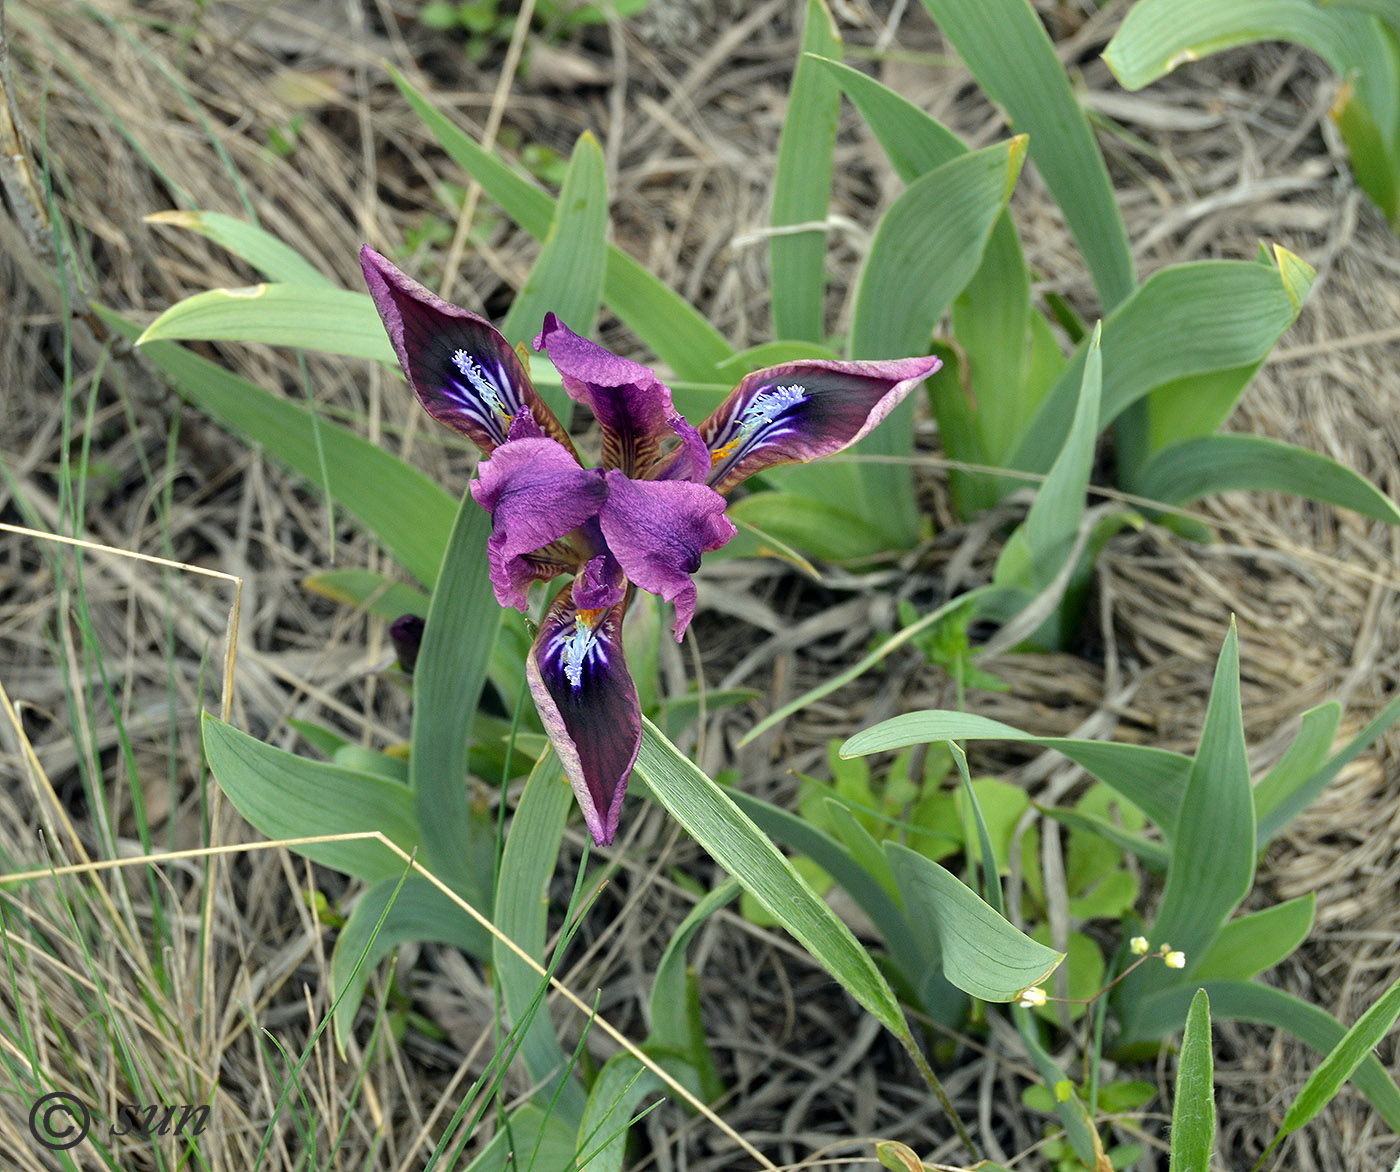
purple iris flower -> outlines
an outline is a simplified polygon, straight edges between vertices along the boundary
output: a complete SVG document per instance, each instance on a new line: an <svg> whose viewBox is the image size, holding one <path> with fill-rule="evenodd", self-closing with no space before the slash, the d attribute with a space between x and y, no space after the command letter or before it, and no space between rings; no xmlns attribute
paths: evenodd
<svg viewBox="0 0 1400 1172"><path fill-rule="evenodd" d="M546 611L529 654L527 673L533 698L596 843L607 846L614 839L627 781L639 750L642 728L638 696L623 655L621 626L634 586L675 604L674 636L680 641L696 607L693 577L703 554L723 546L737 530L724 514L726 493L749 476L776 465L803 462L842 450L862 438L941 363L933 356L874 362L800 361L750 373L697 429L675 411L670 389L650 370L574 334L550 312L534 345L548 353L570 397L589 406L603 431L602 468L584 467L565 428L539 397L516 350L485 319L440 299L366 246L360 254L368 286L411 387L430 416L474 441L485 456L471 495L494 519L488 550L490 576L499 603L525 611L528 585L568 572L575 575Z"/></svg>

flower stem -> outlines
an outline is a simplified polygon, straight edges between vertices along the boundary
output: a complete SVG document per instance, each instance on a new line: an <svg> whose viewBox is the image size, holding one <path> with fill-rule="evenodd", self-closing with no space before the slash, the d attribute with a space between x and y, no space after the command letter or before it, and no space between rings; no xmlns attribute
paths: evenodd
<svg viewBox="0 0 1400 1172"><path fill-rule="evenodd" d="M980 1161L982 1157L979 1149L959 1117L946 1091L911 1034L907 1030L899 1039L905 1047L915 1064L921 1076L934 1094L974 1162Z"/></svg>

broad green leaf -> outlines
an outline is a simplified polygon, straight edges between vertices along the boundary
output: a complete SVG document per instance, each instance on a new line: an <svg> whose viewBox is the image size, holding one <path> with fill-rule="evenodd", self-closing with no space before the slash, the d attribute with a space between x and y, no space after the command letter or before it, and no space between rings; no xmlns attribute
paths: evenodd
<svg viewBox="0 0 1400 1172"><path fill-rule="evenodd" d="M1289 493L1343 507L1392 524L1400 524L1400 508L1355 471L1324 455L1264 436L1229 434L1193 439L1163 450L1149 463L1133 487L1140 495L1171 505L1185 505L1217 492L1245 490Z"/></svg>
<svg viewBox="0 0 1400 1172"><path fill-rule="evenodd" d="M741 891L737 881L731 877L700 900L676 929L657 964L649 1004L650 1030L647 1041L648 1049L669 1051L681 1057L696 1074L701 1097L713 1100L723 1093L723 1086L715 1069L701 1017L695 973L688 967L686 954L695 935L712 914L732 901Z"/></svg>
<svg viewBox="0 0 1400 1172"><path fill-rule="evenodd" d="M414 706L410 763L415 810L428 867L478 908L490 905L492 868L471 857L469 844L493 851L494 843L470 844L465 829L471 824L467 764L471 728L485 682L501 614L488 574L486 544L492 530L492 517L467 494L463 497L432 596L413 681Z"/></svg>
<svg viewBox="0 0 1400 1172"><path fill-rule="evenodd" d="M218 212L202 211L170 210L145 216L145 222L172 225L197 232L245 261L268 281L293 285L335 287L334 282L291 247L259 226Z"/></svg>
<svg viewBox="0 0 1400 1172"><path fill-rule="evenodd" d="M576 1123L556 1107L551 1111L531 1100L514 1109L487 1144L465 1167L464 1172L513 1172L532 1167L540 1172L549 1169L572 1169L578 1156ZM430 1161L429 1168L448 1167Z"/></svg>
<svg viewBox="0 0 1400 1172"><path fill-rule="evenodd" d="M1282 1029L1318 1052L1326 1055L1338 1047L1347 1031L1324 1010L1282 990L1255 982L1233 981L1210 981L1201 984L1208 994L1215 1020L1249 1021ZM1186 1018L1188 1006L1198 986L1193 982L1147 997L1136 1016L1136 1028L1124 1041L1159 1037L1180 1027ZM1367 1054L1350 1077L1392 1131L1400 1132L1400 1088L1374 1055Z"/></svg>
<svg viewBox="0 0 1400 1172"><path fill-rule="evenodd" d="M670 1090L663 1080L626 1051L613 1055L603 1066L591 1088L575 1144L577 1155L562 1164L545 1166L560 1169L585 1168L590 1172L620 1172L625 1161L627 1132L637 1108L645 1097Z"/></svg>
<svg viewBox="0 0 1400 1172"><path fill-rule="evenodd" d="M720 558L773 557L785 561L816 581L821 582L821 575L812 563L795 547L773 533L734 513L735 505L726 514L736 528L738 533L720 550L710 555L712 561ZM802 506L796 505L785 510L789 516L800 514ZM771 506L773 502L769 502L758 510ZM753 496L772 496L766 493ZM740 505L752 498L744 498Z"/></svg>
<svg viewBox="0 0 1400 1172"><path fill-rule="evenodd" d="M1066 738L1032 736L1014 727L976 714L937 710L902 714L856 733L840 747L842 757L854 757L936 741L997 739L1023 742L1057 750L1094 775L1139 808L1165 831L1175 826L1192 765L1192 758L1152 747Z"/></svg>
<svg viewBox="0 0 1400 1172"><path fill-rule="evenodd" d="M322 484L322 453L326 480L335 501L352 514L424 587L433 585L457 508L457 501L428 477L395 456L341 426L314 418L306 408L278 397L173 343L153 343L142 346L142 354L167 377L180 395L223 426L258 446L317 488ZM134 341L141 328L96 304L93 309L118 335Z"/></svg>
<svg viewBox="0 0 1400 1172"><path fill-rule="evenodd" d="M1193 997L1186 1023L1178 1067L1172 1118L1169 1172L1210 1172L1216 1122L1214 1098L1209 998L1204 990L1198 990Z"/></svg>
<svg viewBox="0 0 1400 1172"><path fill-rule="evenodd" d="M1351 166L1359 185L1393 226L1400 217L1400 193L1397 189L1397 161L1371 113L1357 94L1354 80L1345 78L1329 112L1347 145Z"/></svg>
<svg viewBox="0 0 1400 1172"><path fill-rule="evenodd" d="M319 286L266 283L243 288L210 290L184 299L163 312L136 341L141 347L153 341L198 340L242 341L303 348L372 359L397 370L399 363L368 293Z"/></svg>
<svg viewBox="0 0 1400 1172"><path fill-rule="evenodd" d="M1098 835L1123 850L1132 853L1150 870L1156 873L1165 873L1170 857L1168 849L1163 843L1126 830L1105 818L1073 808L1045 807L1037 805L1037 810L1072 829L1085 830Z"/></svg>
<svg viewBox="0 0 1400 1172"><path fill-rule="evenodd" d="M1191 374L1158 387L1115 420L1115 432L1118 442L1128 443L1127 471L1132 472L1161 452L1181 442L1213 434L1233 411L1245 389L1263 363L1259 361L1219 370ZM1138 480L1131 479L1135 490Z"/></svg>
<svg viewBox="0 0 1400 1172"><path fill-rule="evenodd" d="M559 759L551 750L533 770L522 793L503 850L495 900L495 922L499 930L537 960L544 961L548 921L548 886L557 866L564 828L573 802L572 790L565 784ZM536 1101L547 1102L556 1089L560 1095L555 1109L575 1127L581 1120L587 1099L580 1084L572 1075L547 1010L530 1017L519 1053L533 1082L541 1087ZM540 979L535 971L507 947L496 940L493 955L508 1021L516 1025L525 1019Z"/></svg>
<svg viewBox="0 0 1400 1172"><path fill-rule="evenodd" d="M922 176L968 151L967 147L958 136L911 102L867 75L841 63L823 58L818 62L833 78L857 108L885 152L896 173L904 183L910 184Z"/></svg>
<svg viewBox="0 0 1400 1172"><path fill-rule="evenodd" d="M1259 833L1258 845L1262 848L1266 843L1263 831L1269 816L1291 794L1298 790L1321 769L1334 742L1342 714L1341 704L1329 701L1303 713L1299 730L1288 748L1266 775L1255 784L1254 797Z"/></svg>
<svg viewBox="0 0 1400 1172"><path fill-rule="evenodd" d="M924 0L925 5L990 98L1005 109L1015 132L1029 135L1032 160L1054 195L1083 254L1106 311L1111 311L1133 291L1135 279L1126 233L1114 199L1111 182L1087 122L1043 25L1028 0Z"/></svg>
<svg viewBox="0 0 1400 1172"><path fill-rule="evenodd" d="M1299 284L1305 274L1288 261L1286 271L1249 261L1205 261L1174 266L1155 273L1102 323L1103 385L1099 424L1101 429L1157 387L1191 375L1259 362L1294 320L1306 289ZM1014 457L1014 467L1027 471L1046 471L1059 452L1068 431L1088 352L1088 343L1082 344L1042 401Z"/></svg>
<svg viewBox="0 0 1400 1172"><path fill-rule="evenodd" d="M1327 760L1325 764L1303 783L1278 796L1268 813L1259 819L1258 840L1261 845L1266 844L1315 800L1342 768L1363 753L1400 719L1400 695L1393 699L1347 743L1345 747Z"/></svg>
<svg viewBox="0 0 1400 1172"><path fill-rule="evenodd" d="M979 267L987 240L1013 189L1025 154L1025 138L1017 138L956 157L915 181L881 217L858 280L852 316L850 354L855 359L899 358L927 353L936 323ZM913 452L913 397L893 410L878 428L852 450L855 455L879 458L869 465L838 464L783 481L825 501L850 506L901 549L917 539L919 523L908 464Z"/></svg>
<svg viewBox="0 0 1400 1172"><path fill-rule="evenodd" d="M1390 1031L1400 1014L1400 980L1396 980L1346 1033L1311 1076L1287 1112L1279 1133L1280 1139L1310 1122L1336 1095L1362 1062Z"/></svg>
<svg viewBox="0 0 1400 1172"><path fill-rule="evenodd" d="M542 328L546 313L552 311L574 332L585 336L592 331L602 297L607 255L608 199L605 158L596 138L587 131L576 142L554 216L538 258L500 328L510 343L530 342ZM561 387L540 391L550 409L568 426L574 404Z"/></svg>
<svg viewBox="0 0 1400 1172"><path fill-rule="evenodd" d="M1101 326L1095 328L1084 367L1081 387L1068 438L1037 493L1025 521L1013 532L998 561L993 582L1003 587L1024 586L1037 593L1049 587L1064 566L1085 513L1085 501L1097 439L1102 367L1099 343Z"/></svg>
<svg viewBox="0 0 1400 1172"><path fill-rule="evenodd" d="M288 718L286 723L327 757L332 759L336 752L350 743L346 738L330 729L310 721Z"/></svg>
<svg viewBox="0 0 1400 1172"><path fill-rule="evenodd" d="M872 874L857 863L847 848L830 835L798 815L736 789L729 789L728 794L762 831L815 862L840 885L875 925L900 970L914 983L915 976L937 961L929 938L913 932L897 898L890 894Z"/></svg>
<svg viewBox="0 0 1400 1172"><path fill-rule="evenodd" d="M324 572L303 579L302 586L309 591L346 606L360 608L390 621L407 614L427 616L429 596L409 585L394 581L374 571L355 569L343 569Z"/></svg>
<svg viewBox="0 0 1400 1172"><path fill-rule="evenodd" d="M1022 991L1045 980L1063 958L1063 954L1039 944L1020 932L945 868L897 843L887 840L884 849L912 921L923 926L937 938L944 975L953 985L984 1001L1012 1002Z"/></svg>
<svg viewBox="0 0 1400 1172"><path fill-rule="evenodd" d="M924 353L938 320L976 271L994 223L1003 210L1018 177L1026 146L1023 135L978 151L961 154L913 182L881 217L858 282L851 327L851 356L858 359L895 358Z"/></svg>
<svg viewBox="0 0 1400 1172"><path fill-rule="evenodd" d="M206 713L201 722L205 756L224 793L247 821L272 840L378 831L410 854L418 848L419 832L414 823L411 794L407 787L378 776L296 756L246 734ZM404 870L404 859L372 838L345 842L312 844L293 848L308 859L372 883L390 877L396 882Z"/></svg>
<svg viewBox="0 0 1400 1172"><path fill-rule="evenodd" d="M481 960L489 954L489 933L424 877L415 873L403 877L402 889L399 878L384 878L362 893L336 940L331 965L331 990L337 999L334 1024L337 1045L343 1053L370 976L380 959L406 941L429 941L456 946Z"/></svg>
<svg viewBox="0 0 1400 1172"><path fill-rule="evenodd" d="M841 93L828 74L808 56L800 55L794 72L775 165L771 220L774 229L826 220L828 209ZM794 233L779 233L770 237L770 284L775 337L820 343L824 339L826 234L823 229ZM840 59L842 41L824 0L808 0L801 53Z"/></svg>
<svg viewBox="0 0 1400 1172"><path fill-rule="evenodd" d="M894 901L900 900L897 884L879 843L859 820L846 803L836 797L828 797L823 800L827 821L857 867L881 886Z"/></svg>
<svg viewBox="0 0 1400 1172"><path fill-rule="evenodd" d="M891 543L865 516L831 503L794 492L755 492L730 506L726 514L737 524L742 523L776 539L802 561L800 550L827 561L839 562L872 557L890 552Z"/></svg>
<svg viewBox="0 0 1400 1172"><path fill-rule="evenodd" d="M1397 97L1393 61L1388 59L1384 28L1374 16L1336 6L1326 7L1309 0L1166 0L1140 0L1130 10L1103 55L1120 83L1127 89L1139 89L1181 65L1227 48L1262 41L1289 41L1318 52L1343 78L1355 72L1358 92L1382 128L1389 126L1393 136Z"/></svg>
<svg viewBox="0 0 1400 1172"><path fill-rule="evenodd" d="M619 249L608 246L603 301L681 378L703 383L713 379L716 367L735 353L718 332L691 305ZM541 241L548 234L556 202L529 179L523 178L433 108L430 102L391 67L392 79L446 151L520 227Z"/></svg>
<svg viewBox="0 0 1400 1172"><path fill-rule="evenodd" d="M1205 720L1172 839L1172 855L1162 899L1149 936L1154 944L1168 943L1186 955L1186 971L1181 976L1164 965L1148 965L1131 972L1119 988L1120 1012L1135 1013L1149 993L1180 982L1195 970L1227 918L1250 891L1255 873L1255 818L1240 703L1237 635L1233 617L1217 663Z"/></svg>
<svg viewBox="0 0 1400 1172"><path fill-rule="evenodd" d="M912 1045L909 1029L893 993L865 950L841 921L798 875L791 863L722 790L662 736L652 723L644 719L643 738L635 769L655 799L665 807L697 842L797 939L834 978L901 1041Z"/></svg>
<svg viewBox="0 0 1400 1172"><path fill-rule="evenodd" d="M1308 894L1241 917L1226 923L1193 972L1193 980L1246 980L1276 965L1295 950L1308 935L1314 919L1315 895Z"/></svg>

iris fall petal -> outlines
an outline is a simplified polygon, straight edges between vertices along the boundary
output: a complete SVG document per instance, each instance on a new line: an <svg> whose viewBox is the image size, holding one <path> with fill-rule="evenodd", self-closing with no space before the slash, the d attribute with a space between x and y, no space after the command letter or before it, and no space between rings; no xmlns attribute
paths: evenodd
<svg viewBox="0 0 1400 1172"><path fill-rule="evenodd" d="M712 467L706 483L723 494L748 477L774 465L807 461L838 452L864 438L920 381L941 367L940 359L930 356L889 361L845 362L822 360L796 362L761 370L747 376L698 429L710 452Z"/></svg>
<svg viewBox="0 0 1400 1172"><path fill-rule="evenodd" d="M641 715L638 695L624 658L621 637L625 598L604 610L578 609L573 597L584 581L584 576L564 588L546 612L528 659L527 674L532 696L596 844L609 845L615 836L625 790L641 741Z"/></svg>
<svg viewBox="0 0 1400 1172"><path fill-rule="evenodd" d="M367 285L410 386L430 416L469 438L487 455L506 441L512 421L527 407L541 431L573 451L567 432L538 396L518 355L500 332L482 317L446 302L396 268L385 258L367 246L361 249L361 261Z"/></svg>

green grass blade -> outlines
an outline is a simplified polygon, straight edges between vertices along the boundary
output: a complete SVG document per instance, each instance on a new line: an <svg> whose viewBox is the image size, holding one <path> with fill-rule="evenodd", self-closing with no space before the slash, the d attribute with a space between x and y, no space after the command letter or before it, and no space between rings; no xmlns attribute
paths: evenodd
<svg viewBox="0 0 1400 1172"><path fill-rule="evenodd" d="M1174 445L1155 455L1134 485L1137 494L1171 505L1186 505L1208 495L1229 491L1264 491L1286 493L1339 506L1391 524L1400 524L1400 508L1357 472L1321 454L1268 437L1230 434L1203 437Z"/></svg>
<svg viewBox="0 0 1400 1172"><path fill-rule="evenodd" d="M319 420L320 452L317 443L317 422L306 408L280 398L173 343L151 343L141 352L166 376L181 396L225 427L263 449L317 488L321 483L321 450L331 494L422 584L430 587L436 577L458 505L454 498L415 468L343 427ZM141 328L97 305L93 309L117 333L133 341Z"/></svg>
<svg viewBox="0 0 1400 1172"><path fill-rule="evenodd" d="M492 894L491 866L472 856L469 828L473 825L467 780L467 762L471 728L485 682L501 615L487 571L486 544L492 530L491 516L465 493L446 550L431 601L413 679L413 713L410 773L416 819L421 829L425 865L481 911L488 911Z"/></svg>
<svg viewBox="0 0 1400 1172"><path fill-rule="evenodd" d="M343 1053L372 970L383 957L406 941L431 941L455 946L481 959L489 955L489 934L424 877L413 872L404 877L382 879L361 894L335 942L330 971L333 996L336 1001L334 1028L337 1046Z"/></svg>
<svg viewBox="0 0 1400 1172"><path fill-rule="evenodd" d="M843 43L824 0L808 0L803 40L788 99L775 168L771 220L774 228L826 220L828 210L841 93L829 75L805 53L840 59ZM825 268L827 241L825 230L775 234L769 239L771 300L775 338L821 343L824 337Z"/></svg>
<svg viewBox="0 0 1400 1172"><path fill-rule="evenodd" d="M612 1056L604 1065L592 1087L576 1141L577 1157L565 1165L546 1165L555 1168L587 1168L589 1172L621 1172L626 1157L626 1139L635 1109L646 1096L668 1090L664 1082L629 1053L623 1052Z"/></svg>
<svg viewBox="0 0 1400 1172"><path fill-rule="evenodd" d="M729 507L728 514L734 522L775 538L789 555L810 566L799 550L823 560L839 562L879 556L891 552L893 542L872 524L868 516L798 492L767 491L752 493ZM833 467L820 469L820 474L830 476ZM874 473L874 467L860 470L865 474Z"/></svg>
<svg viewBox="0 0 1400 1172"><path fill-rule="evenodd" d="M697 382L713 382L717 366L733 356L734 350L695 308L615 246L608 246L603 300L680 378ZM526 231L542 241L547 235L556 208L553 198L489 153L438 111L396 71L390 68L392 79L450 157L470 175Z"/></svg>
<svg viewBox="0 0 1400 1172"><path fill-rule="evenodd" d="M1390 1031L1400 1014L1400 980L1396 980L1346 1033L1311 1076L1287 1112L1279 1133L1280 1139L1310 1122L1336 1095L1362 1062Z"/></svg>
<svg viewBox="0 0 1400 1172"><path fill-rule="evenodd" d="M990 234L1016 182L1025 151L1024 137L956 157L916 181L894 202L881 219L859 277L852 317L850 352L855 359L896 358L928 353L937 321L978 269ZM908 464L913 454L913 398L907 399L890 414L880 427L853 449L854 454L884 460L864 466L850 464L804 472L784 482L827 502L852 507L897 547L908 547L918 538L919 522Z"/></svg>
<svg viewBox="0 0 1400 1172"><path fill-rule="evenodd" d="M924 0L926 6L989 96L1005 109L1015 132L1029 134L1031 158L1057 200L1091 272L1106 312L1116 307L1134 289L1135 279L1126 233L1115 200L1105 164L1048 35L1028 0Z"/></svg>
<svg viewBox="0 0 1400 1172"><path fill-rule="evenodd" d="M1187 1018L1179 1061L1172 1116L1169 1172L1209 1172L1216 1128L1209 999L1204 990L1198 990L1193 998Z"/></svg>
<svg viewBox="0 0 1400 1172"><path fill-rule="evenodd" d="M289 245L256 224L217 212L176 210L154 213L145 217L147 223L166 224L197 232L246 262L268 281L293 285L335 288L335 283Z"/></svg>
<svg viewBox="0 0 1400 1172"><path fill-rule="evenodd" d="M1235 919L1225 925L1194 971L1195 981L1220 980L1247 980L1279 963L1299 946L1312 928L1316 898L1311 893Z"/></svg>
<svg viewBox="0 0 1400 1172"><path fill-rule="evenodd" d="M891 840L883 846L912 922L937 937L944 976L955 986L980 999L993 1002L1012 1002L1022 990L1044 981L1063 959L1063 955L1034 941L1014 927L954 875L928 858Z"/></svg>
<svg viewBox="0 0 1400 1172"><path fill-rule="evenodd" d="M246 734L206 713L201 723L205 753L212 772L239 813L264 834L273 839L379 831L408 853L418 848L418 830L414 822L411 796L407 787L379 776L295 756ZM404 861L386 846L372 840L302 845L294 849L309 859L368 882L401 876Z"/></svg>
<svg viewBox="0 0 1400 1172"><path fill-rule="evenodd" d="M1201 984L1209 996L1215 1020L1245 1021L1283 1029L1322 1055L1332 1052L1342 1041L1347 1031L1326 1011L1280 989L1254 982L1232 981L1212 981ZM1350 1077L1391 1130L1400 1133L1400 1088L1375 1056L1367 1053ZM1137 1018L1140 1026L1127 1040L1161 1036L1179 1027L1187 1015L1188 1005L1198 986L1193 982L1146 999Z"/></svg>
<svg viewBox="0 0 1400 1172"><path fill-rule="evenodd" d="M571 789L565 784L558 757L551 751L535 766L522 793L503 850L495 900L495 921L500 930L531 956L541 960L545 955L548 921L548 886L557 865L564 828L574 800ZM521 1056L533 1082L541 1084L544 1098L558 1089L561 1096L554 1110L576 1128L582 1118L587 1099L580 1084L569 1073L568 1064L548 1013L540 1013L529 1020L521 1044ZM523 1021L533 999L538 981L536 972L509 949L497 942L493 951L508 1020L513 1024Z"/></svg>
<svg viewBox="0 0 1400 1172"><path fill-rule="evenodd" d="M840 756L852 757L939 741L996 739L1016 741L1056 749L1114 789L1165 830L1176 826L1193 759L1158 748L1070 738L1036 737L998 721L970 713L942 710L928 710L899 715L854 734L840 747Z"/></svg>
<svg viewBox="0 0 1400 1172"><path fill-rule="evenodd" d="M215 289L186 298L165 310L136 341L139 346L158 340L214 340L258 342L270 345L299 347L376 360L396 370L399 364L369 294L328 287L278 284L261 284L237 289Z"/></svg>
<svg viewBox="0 0 1400 1172"><path fill-rule="evenodd" d="M542 327L547 312L552 311L573 331L584 336L592 331L602 298L607 256L608 198L605 157L595 137L587 131L577 141L562 186L556 212L536 262L500 328L509 342L531 342ZM540 391L547 404L567 426L574 404L561 387Z"/></svg>
<svg viewBox="0 0 1400 1172"><path fill-rule="evenodd" d="M903 1042L912 1039L897 1000L867 951L774 845L721 789L644 720L644 734L635 770L652 794L703 848L730 874L861 1004Z"/></svg>
<svg viewBox="0 0 1400 1172"><path fill-rule="evenodd" d="M1157 387L1188 376L1260 362L1296 318L1312 274L1301 261L1282 269L1249 261L1204 261L1171 267L1157 272L1102 323L1103 389L1100 416L1101 429ZM1049 469L1068 431L1088 349L1087 341L1078 350L1042 401L1012 461L1018 469L1040 472Z"/></svg>

